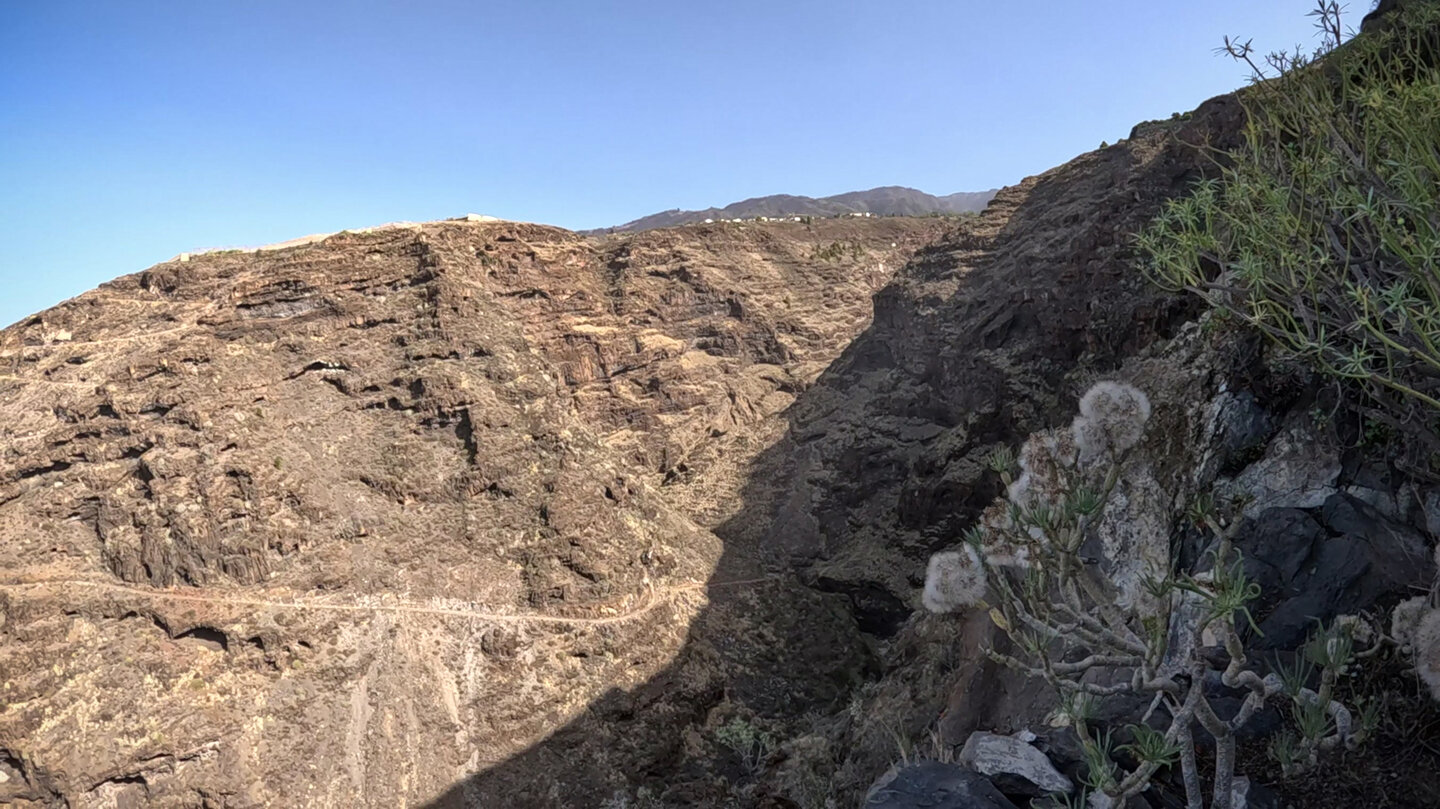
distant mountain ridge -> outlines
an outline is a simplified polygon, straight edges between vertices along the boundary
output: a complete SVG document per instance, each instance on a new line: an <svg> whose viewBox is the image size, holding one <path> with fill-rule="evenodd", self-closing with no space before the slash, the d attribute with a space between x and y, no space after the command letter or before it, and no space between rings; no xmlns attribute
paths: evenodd
<svg viewBox="0 0 1440 809"><path fill-rule="evenodd" d="M822 198L791 195L775 195L753 198L731 204L725 207L693 211L674 209L654 214L611 228L601 229L601 232L633 232L702 222L708 219L748 219L757 217L802 216L828 217L850 213L868 213L884 216L920 216L937 213L954 214L982 211L996 193L996 189L978 192L962 192L944 196L935 196L909 187L887 186L863 191L849 192Z"/></svg>

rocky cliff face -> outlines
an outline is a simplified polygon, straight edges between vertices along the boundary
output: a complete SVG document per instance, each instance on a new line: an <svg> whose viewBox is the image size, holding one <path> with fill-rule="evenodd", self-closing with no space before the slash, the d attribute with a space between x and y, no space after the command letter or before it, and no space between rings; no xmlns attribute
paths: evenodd
<svg viewBox="0 0 1440 809"><path fill-rule="evenodd" d="M1076 395L1098 376L1120 376L1146 389L1157 407L1111 555L1188 560L1200 553L1174 519L1187 494L1217 487L1254 497L1244 542L1271 594L1255 613L1279 651L1308 616L1375 606L1426 583L1440 495L1376 461L1319 382L1180 300L1155 293L1137 273L1127 236L1213 164L1200 147L1233 144L1243 116L1234 98L1220 97L1181 121L1138 127L1131 138L1003 191L977 221L887 219L700 226L596 241L530 224L454 222L343 235L283 251L202 255L121 279L0 333L0 802L25 806L737 806L811 809L853 804L915 739L953 751L974 729L1042 728L1050 695L985 663L980 648L997 640L983 612L956 618L915 615L926 556L953 543L1001 488L985 456L1071 418ZM1385 750L1413 773L1440 765L1421 750ZM1064 740L1054 733L1039 741L1064 768Z"/></svg>
<svg viewBox="0 0 1440 809"><path fill-rule="evenodd" d="M852 343L794 409L790 434L763 456L746 498L753 515L765 515L727 526L726 537L763 532L765 542L784 546L819 582L849 592L865 603L860 615L884 635L908 617L916 559L952 541L998 493L998 479L986 473L983 458L1002 444L1013 445L1029 433L1067 418L1083 375L1109 372L1142 348L1171 334L1196 312L1187 302L1156 293L1139 274L1127 237L1156 212L1161 202L1185 189L1207 166L1192 144L1233 138L1241 113L1235 100L1225 96L1208 103L1188 122L1147 132L1001 191L975 227L926 248L876 298L874 324Z"/></svg>
<svg viewBox="0 0 1440 809"><path fill-rule="evenodd" d="M1173 536L1187 497L1216 488L1256 498L1245 540L1269 594L1255 612L1276 652L1295 648L1312 619L1385 605L1432 580L1429 495L1386 467L1382 454L1354 450L1355 431L1314 415L1341 412L1319 381L1267 351L1254 339L1210 321L1201 326L1191 302L1158 294L1138 274L1127 236L1213 165L1197 146L1234 144L1243 114L1233 97L1209 101L1184 121L1138 127L1129 139L1002 192L974 227L947 235L922 251L876 297L875 319L788 409L789 430L751 462L737 510L716 527L730 560L754 556L797 573L801 586L780 593L790 626L765 594L740 608L720 602L698 617L684 654L646 689L605 700L546 742L449 792L447 800L474 805L543 784L567 784L605 749L614 726L649 727L674 716L686 723L645 751L629 796L663 796L666 805L855 805L873 780L922 739L937 758L956 752L974 729L1044 730L1054 695L985 661L981 649L1000 640L983 612L952 618L915 615L926 556L953 543L1002 487L985 462L992 450L1072 418L1077 397L1098 376L1121 376L1149 391L1158 408L1135 480L1128 480L1110 559L1192 560L1202 551ZM1347 772L1366 774L1315 788L1335 800L1368 800L1375 788L1430 801L1412 776L1433 766L1424 750L1393 738ZM836 596L874 651L858 657L804 604L817 593ZM766 761L746 764L721 735L737 718L776 737ZM856 687L810 691L802 702L788 683L766 689L765 676L797 683L819 672L866 678ZM740 626L783 639L763 663L716 626ZM675 697L717 667L727 672L703 714ZM1076 778L1079 763L1057 732L1046 750ZM1414 718L1436 714L1422 699L1397 710ZM554 805L584 805L562 786ZM1263 772L1262 740L1248 754ZM1123 704L1112 720L1136 721ZM807 632L826 649L798 642Z"/></svg>
<svg viewBox="0 0 1440 809"><path fill-rule="evenodd" d="M0 798L12 805L387 805L416 802L541 740L607 691L642 685L677 655L709 588L763 589L773 577L754 565L728 565L729 582L714 581L722 547L707 527L729 513L747 458L783 430L782 412L869 320L870 298L916 248L941 235L945 222L896 220L693 229L597 243L557 229L507 223L456 222L341 235L295 249L196 256L122 278L0 333ZM623 784L623 771L596 767Z"/></svg>
<svg viewBox="0 0 1440 809"><path fill-rule="evenodd" d="M831 774L830 793L852 801L899 758L896 739L924 742L928 756L955 756L974 730L1045 731L1055 694L986 660L983 649L1008 643L981 610L955 617L915 614L928 554L961 544L961 535L1004 488L987 460L1000 447L1017 448L1028 434L1071 421L1079 397L1097 378L1118 377L1145 389L1156 406L1148 437L1118 489L1120 506L1102 535L1110 580L1123 587L1142 559L1164 565L1192 565L1204 550L1184 531L1184 505L1200 492L1246 500L1241 540L1248 575L1264 589L1253 608L1260 631L1251 640L1262 655L1289 654L1303 643L1316 622L1363 610L1375 613L1431 586L1438 498L1433 485L1410 479L1338 399L1338 389L1246 334L1146 285L1128 239L1168 199L1214 168L1195 147L1232 145L1244 116L1235 97L1212 99L1183 120L1138 126L1130 138L1000 192L975 228L923 250L877 297L875 321L792 407L790 432L756 461L743 515L718 531L727 543L782 548L810 586L846 596L860 626L881 639L883 675L861 688L855 702L807 738L826 752L809 754L808 765ZM1432 752L1399 734L1352 758L1348 774L1331 769L1283 787L1297 805L1431 806L1440 796L1417 774L1435 768ZM1429 726L1440 714L1428 700L1391 696L1397 716ZM1077 783L1082 772L1077 753L1054 731L1041 743ZM1378 700L1372 682L1398 678L1403 662L1368 668L1356 695ZM1273 774L1261 736L1250 739L1251 772ZM1146 706L1119 705L1107 721L1139 722ZM1161 787L1149 805L1170 805Z"/></svg>

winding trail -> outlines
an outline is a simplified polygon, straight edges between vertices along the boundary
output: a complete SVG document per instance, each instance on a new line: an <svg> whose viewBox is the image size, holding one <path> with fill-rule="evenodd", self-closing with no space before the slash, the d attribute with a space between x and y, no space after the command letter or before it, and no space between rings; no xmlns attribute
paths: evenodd
<svg viewBox="0 0 1440 809"><path fill-rule="evenodd" d="M601 625L622 623L639 617L662 605L678 594L727 587L766 583L779 580L779 575L712 583L692 582L660 588L649 588L642 604L624 612L600 617L574 617L518 614L459 607L444 607L417 601L400 599L385 595L363 596L382 603L335 603L312 598L281 600L214 595L142 588L84 579L58 579L12 582L0 582L0 591L20 592L69 588L89 589L134 595L157 600L215 604L236 607L370 613L383 612L468 618L507 623L530 623L564 625Z"/></svg>
<svg viewBox="0 0 1440 809"><path fill-rule="evenodd" d="M93 391L107 383L103 381L85 382L58 381L41 378L29 378L11 375L0 375L0 382L13 382L23 384L32 384L47 385L57 387L73 387L87 389Z"/></svg>

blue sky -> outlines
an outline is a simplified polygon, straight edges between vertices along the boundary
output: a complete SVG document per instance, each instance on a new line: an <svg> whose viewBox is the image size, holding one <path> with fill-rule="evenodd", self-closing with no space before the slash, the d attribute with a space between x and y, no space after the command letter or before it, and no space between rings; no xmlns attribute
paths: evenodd
<svg viewBox="0 0 1440 809"><path fill-rule="evenodd" d="M661 209L706 207L771 193L822 195L897 183L939 194L1004 186L1127 134L1133 123L1183 110L1243 83L1243 70L1211 53L1225 33L1253 36L1264 49L1313 43L1308 0L1208 0L1204 3L945 0L784 0L695 3L672 0L361 0L323 3L310 0L0 0L0 327L107 280L192 249L263 244L315 233L401 220L430 220L472 212L578 228L617 224ZM1351 25L1369 8L1352 7Z"/></svg>

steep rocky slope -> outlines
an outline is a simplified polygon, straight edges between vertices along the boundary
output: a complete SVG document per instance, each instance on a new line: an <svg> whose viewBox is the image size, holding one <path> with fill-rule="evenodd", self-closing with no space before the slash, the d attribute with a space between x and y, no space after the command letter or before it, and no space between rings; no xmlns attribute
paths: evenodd
<svg viewBox="0 0 1440 809"><path fill-rule="evenodd" d="M1252 496L1241 544L1267 595L1253 606L1269 653L1292 649L1310 616L1381 606L1430 583L1440 488L1402 476L1341 407L1333 388L1181 299L1155 293L1137 273L1128 235L1214 165L1208 148L1234 144L1243 116L1234 97L1219 97L1184 119L1137 127L1130 138L1003 191L975 221L881 219L700 226L592 241L538 225L456 222L334 236L317 244L269 253L205 255L131 276L0 332L0 802L49 806L423 805L441 807L737 806L782 809L851 806L914 743L943 758L977 728L1040 731L1039 743L1075 777L1073 742L1044 724L1053 696L984 660L982 646L1001 642L983 611L946 617L915 614L926 556L952 544L1002 488L985 457L1072 417L1076 395L1099 375L1127 378L1151 393L1156 415L1124 494L1125 553L1172 562L1202 551L1177 518L1187 496L1211 488ZM1296 804L1434 806L1435 753L1395 735L1292 791ZM1363 680L1400 683L1396 710L1421 735L1440 725L1434 706L1383 660ZM1266 777L1263 739L1250 739L1245 770Z"/></svg>
<svg viewBox="0 0 1440 809"><path fill-rule="evenodd" d="M1184 120L1139 126L1129 139L1002 191L977 222L926 247L877 295L875 320L789 409L787 434L752 461L738 511L715 529L727 547L717 570L754 555L797 573L807 588L782 594L793 605L814 592L839 595L856 624L876 644L861 685L803 715L754 687L754 666L726 678L708 713L687 712L675 695L713 666L731 666L748 653L717 643L705 621L734 622L723 603L700 615L684 653L645 689L603 701L544 743L454 789L444 805L480 805L500 794L533 794L535 805L587 805L571 787L609 745L614 726L652 727L676 716L675 728L635 758L631 797L662 796L666 805L852 805L913 743L937 757L952 756L973 729L1044 730L1054 694L986 661L980 649L1000 640L983 611L955 618L914 614L928 553L951 545L1002 488L986 458L1034 431L1070 421L1078 395L1097 376L1122 376L1150 391L1158 409L1137 477L1125 485L1128 550L1162 562L1194 558L1202 549L1170 542L1187 497L1217 486L1259 498L1243 539L1270 594L1254 607L1274 650L1294 649L1315 617L1380 606L1429 585L1437 493L1395 474L1381 453L1357 451L1355 425L1342 418L1331 389L1247 336L1209 321L1202 328L1193 302L1158 294L1139 275L1128 237L1169 198L1215 167L1206 148L1234 144L1243 117L1240 105L1229 96L1210 100ZM1396 797L1391 806L1430 806L1420 773L1436 765L1430 753L1398 737L1375 744L1374 758L1353 757L1321 791L1340 801L1366 800L1376 788ZM798 645L769 662L771 674L800 681L819 669L849 677L855 673L848 649L831 646L828 659ZM769 759L749 769L721 734L738 718L777 739ZM1428 727L1437 713L1425 700L1394 702L1404 721ZM1245 765L1258 775L1267 772L1263 739ZM752 630L777 625L758 597ZM1375 680L1402 676L1389 667L1366 675ZM544 784L556 785L551 801L538 792ZM1051 752L1067 750L1058 731Z"/></svg>
<svg viewBox="0 0 1440 809"><path fill-rule="evenodd" d="M1251 576L1267 588L1254 613L1265 632L1260 649L1298 648L1316 620L1386 604L1429 587L1440 493L1397 472L1380 446L1367 446L1329 386L1243 332L1209 321L1201 328L1192 301L1161 295L1142 278L1129 238L1163 203L1215 168L1203 149L1234 146L1244 114L1233 95L1207 101L1186 119L1137 126L1130 138L1000 192L975 228L926 248L877 296L875 320L792 408L789 434L758 459L745 495L747 511L718 530L728 544L783 547L807 584L848 596L860 626L887 639L880 658L888 673L864 688L853 709L822 726L833 793L852 800L897 758L896 739L927 740L938 757L954 751L976 729L1043 730L1054 693L984 659L983 647L1005 643L982 611L957 618L913 613L929 553L958 545L962 533L1004 488L987 460L998 447L1016 448L1029 433L1071 421L1079 395L1097 378L1121 377L1149 392L1156 409L1148 440L1121 488L1125 546L1114 561L1119 569L1147 558L1168 565L1192 561L1203 549L1171 544L1190 496L1211 489L1252 498L1242 547L1258 560ZM1440 795L1415 789L1415 774L1435 765L1413 745L1403 746L1410 769L1382 770L1330 790L1342 803L1379 788L1397 797L1395 806L1422 805ZM1405 721L1430 722L1437 712L1422 699ZM1356 770L1385 764L1356 757ZM1268 767L1261 743L1254 768Z"/></svg>
<svg viewBox="0 0 1440 809"><path fill-rule="evenodd" d="M706 622L733 623L722 603L699 616L685 652L636 699L605 700L545 743L458 787L446 797L456 805L519 791L538 783L569 784L594 761L614 725L654 726L650 716L685 716L692 726L672 731L672 743L684 743L685 756L647 754L634 780L677 805L720 805L743 794L750 803L809 806L828 792L848 803L896 757L897 739L922 739L951 692L974 695L952 715L970 729L1013 710L1039 708L1038 691L968 662L989 634L911 616L926 554L950 543L1000 488L983 459L991 449L1067 417L1074 374L1081 369L1111 370L1124 358L1173 333L1195 312L1186 302L1154 294L1137 275L1124 235L1209 166L1194 144L1233 137L1241 117L1233 98L1211 101L1185 124L1139 130L1134 138L1002 191L979 220L926 246L875 298L876 319L787 411L789 429L748 465L737 510L716 527L727 548L716 570L727 571L758 555L774 567L797 571L807 587L787 590L787 611L819 592L836 595L857 627L881 644L859 672L842 646L814 656L804 644L770 662L771 676L795 681L827 672L853 682L830 702L776 704L746 676L727 678L709 716L684 712L674 695L681 683L713 682L697 672L747 657L714 642ZM737 716L787 741L762 777L726 767L727 751L713 742L715 727ZM745 789L708 787L718 762L720 778ZM751 628L772 626L780 619L762 615ZM585 805L561 788L570 801L536 805ZM862 697L855 674L870 678Z"/></svg>
<svg viewBox="0 0 1440 809"><path fill-rule="evenodd" d="M1164 202L1216 168L1209 149L1234 146L1244 117L1236 97L1222 95L1183 119L1139 125L1129 138L1000 192L975 227L924 250L877 296L875 321L792 407L789 434L756 461L743 513L717 531L728 545L782 548L808 585L847 596L859 624L880 638L883 675L865 686L850 708L818 723L806 738L806 768L827 773L829 795L852 802L913 743L939 759L954 755L975 729L1046 732L1055 694L985 659L983 648L1007 643L981 609L958 617L915 614L928 555L960 544L962 534L1004 488L987 460L1000 447L1016 448L1028 434L1071 421L1079 395L1097 378L1120 377L1148 391L1156 408L1148 438L1120 485L1119 552L1100 561L1116 581L1143 558L1165 565L1194 563L1204 549L1183 530L1185 503L1201 492L1246 500L1240 540L1250 577L1264 589L1252 608L1260 629L1250 640L1266 656L1291 654L1316 624L1346 612L1378 612L1431 586L1440 497L1435 481L1410 479L1392 462L1392 453L1340 399L1340 385L1316 377L1255 337L1198 314L1191 301L1162 295L1144 281L1129 239ZM1423 774L1437 767L1436 751L1416 738L1433 738L1440 721L1435 705L1416 691L1403 659L1370 665L1354 683L1356 699L1386 701L1393 735L1347 757L1344 765L1282 784L1261 735L1251 738L1244 769L1275 784L1299 805L1434 806L1440 795ZM1073 741L1058 730L1042 741L1078 782L1080 767ZM1144 704L1117 706L1116 725L1140 720ZM1151 796L1148 806L1172 805L1176 791Z"/></svg>
<svg viewBox="0 0 1440 809"><path fill-rule="evenodd" d="M1156 212L1163 201L1181 192L1210 166L1197 144L1224 145L1238 130L1242 111L1232 97L1212 99L1185 122L1139 129L1133 137L1001 191L974 227L924 249L876 298L874 324L856 339L795 406L786 438L761 457L746 496L747 517L723 528L726 539L763 533L754 540L782 545L819 581L864 596L873 626L886 635L910 614L915 560L952 541L999 492L999 484L982 459L1000 445L1012 445L1031 432L1067 419L1084 375L1107 373L1148 345L1170 336L1198 312L1189 301L1160 294L1140 275L1128 237Z"/></svg>
<svg viewBox="0 0 1440 809"><path fill-rule="evenodd" d="M917 247L941 235L945 222L897 220L704 228L597 243L554 228L508 223L451 222L334 236L312 245L259 253L221 252L175 261L115 281L0 333L0 802L16 805L390 805L417 802L543 738L608 690L640 686L676 655L708 590L765 588L774 577L752 564L729 565L719 581L720 543L701 523L723 519L746 460L784 429L779 415L869 320L870 296ZM859 643L841 611L829 611L840 645Z"/></svg>

